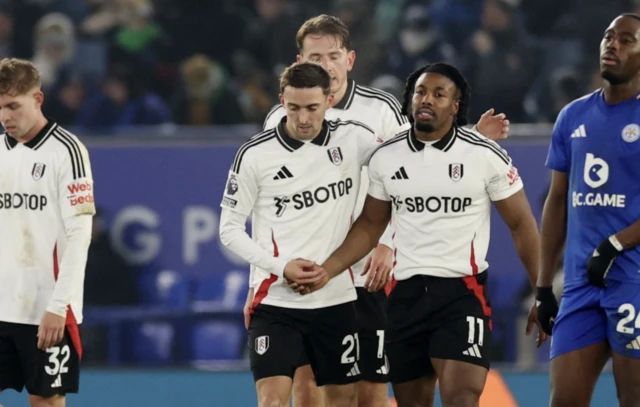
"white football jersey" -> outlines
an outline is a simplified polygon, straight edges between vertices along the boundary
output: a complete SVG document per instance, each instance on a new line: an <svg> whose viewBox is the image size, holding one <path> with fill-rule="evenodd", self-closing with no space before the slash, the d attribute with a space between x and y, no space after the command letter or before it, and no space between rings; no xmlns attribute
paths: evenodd
<svg viewBox="0 0 640 407"><path fill-rule="evenodd" d="M252 238L261 248L284 260L303 258L322 264L343 242L353 221L353 213L360 185L361 168L378 145L371 129L361 123L350 121L325 121L321 134L309 142L302 142L287 135L285 117L279 125L254 137L241 146L230 171L221 206L246 216L252 215ZM347 270L334 278L323 288L309 295L301 296L290 289L281 277L255 266L252 286L256 287L254 305L259 303L290 308L321 308L356 300L356 293L351 272Z"/></svg>
<svg viewBox="0 0 640 407"><path fill-rule="evenodd" d="M27 143L22 144L6 134L0 135L0 224L2 229L0 255L0 321L25 324L39 325L52 295L67 242L63 220L81 214L95 215L92 173L87 150L78 138L53 122L49 122L37 136ZM75 279L67 314L67 323L82 323L83 279Z"/></svg>
<svg viewBox="0 0 640 407"><path fill-rule="evenodd" d="M363 123L373 130L372 137L380 142L388 140L404 130L410 128L407 118L401 114L401 105L395 97L388 93L374 88L358 85L351 79L348 84L348 88L342 100L325 113L326 120L351 120ZM270 111L263 125L264 130L275 128L286 115L284 107L279 103ZM367 168L363 167L361 187L358 194L358 198L354 213L354 219L358 217L362 210L367 193L369 181ZM356 287L363 287L367 276L359 276L368 257L368 255L352 267Z"/></svg>
<svg viewBox="0 0 640 407"><path fill-rule="evenodd" d="M425 143L417 139L412 130L408 130L381 145L372 156L369 166L370 181L369 196L392 202L392 220L395 232L394 243L396 252L395 279L404 280L416 275L426 275L442 277L463 277L485 271L489 267L485 257L489 247L491 202L508 198L523 188L523 183L507 152L495 143L476 132L455 127L445 137L434 143Z"/></svg>

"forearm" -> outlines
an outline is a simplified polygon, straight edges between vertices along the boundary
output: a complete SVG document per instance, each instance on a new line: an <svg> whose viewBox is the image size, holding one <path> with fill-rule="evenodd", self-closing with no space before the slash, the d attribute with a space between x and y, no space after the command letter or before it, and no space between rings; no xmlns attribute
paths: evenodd
<svg viewBox="0 0 640 407"><path fill-rule="evenodd" d="M640 219L628 227L622 230L615 234L616 237L622 246L625 250L636 246L640 244Z"/></svg>
<svg viewBox="0 0 640 407"><path fill-rule="evenodd" d="M540 238L535 220L532 216L524 220L514 229L511 231L513 240L518 254L526 270L532 289L535 289L538 278L539 266Z"/></svg>
<svg viewBox="0 0 640 407"><path fill-rule="evenodd" d="M378 243L386 246L392 249L393 249L393 237L394 231L391 225L391 223L390 222L387 226L379 239Z"/></svg>
<svg viewBox="0 0 640 407"><path fill-rule="evenodd" d="M353 225L342 245L326 260L323 266L327 271L331 279L350 267L368 254L378 243L388 224L387 222L377 224L368 220L364 217L360 216Z"/></svg>
<svg viewBox="0 0 640 407"><path fill-rule="evenodd" d="M226 209L222 209L220 223L220 237L222 244L234 253L256 267L266 271L279 277L282 277L287 261L283 259L276 257L271 253L259 246L246 232L245 226L246 218L242 220L243 216Z"/></svg>
<svg viewBox="0 0 640 407"><path fill-rule="evenodd" d="M554 275L565 243L566 235L566 196L550 196L545 203L542 216L540 264L540 270L537 283L538 286L545 287L551 286L553 281Z"/></svg>
<svg viewBox="0 0 640 407"><path fill-rule="evenodd" d="M59 264L59 270L53 292L46 309L46 311L65 317L72 297L76 293L83 288L85 271L89 247L91 239L92 219L92 215L79 215L64 220L65 233L67 240L65 249L61 260Z"/></svg>
<svg viewBox="0 0 640 407"><path fill-rule="evenodd" d="M247 296L245 303L246 308L247 307L251 306L252 303L254 299L255 293L255 289L254 287L250 287L248 291Z"/></svg>

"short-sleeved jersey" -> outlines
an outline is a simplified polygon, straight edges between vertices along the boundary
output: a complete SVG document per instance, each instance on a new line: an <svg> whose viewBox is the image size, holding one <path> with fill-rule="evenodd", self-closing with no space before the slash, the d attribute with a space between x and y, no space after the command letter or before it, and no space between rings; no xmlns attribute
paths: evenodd
<svg viewBox="0 0 640 407"><path fill-rule="evenodd" d="M92 173L87 150L78 138L53 122L49 123L33 140L22 144L6 134L0 135L0 223L2 230L0 256L0 321L39 325L54 289L60 263L65 252L67 239L63 223L64 219L82 214L95 215ZM71 297L70 312L78 323L82 322L83 280L79 280Z"/></svg>
<svg viewBox="0 0 640 407"><path fill-rule="evenodd" d="M382 142L390 139L402 131L410 127L407 118L401 114L401 106L394 96L386 92L374 88L358 85L350 79L345 95L341 101L327 111L325 117L329 120L353 120L363 123L372 129L375 134L371 136ZM265 130L275 128L286 114L284 107L280 104L273 107L265 121L263 126ZM362 181L354 214L354 219L358 217L362 210L367 193L369 180L366 167L363 167ZM366 257L352 267L356 287L363 287L367 276L360 276Z"/></svg>
<svg viewBox="0 0 640 407"><path fill-rule="evenodd" d="M230 171L221 206L246 216L252 213L252 237L257 244L275 256L288 260L303 258L322 264L344 240L349 230L360 184L361 169L378 144L372 136L373 131L363 124L351 121L325 121L321 133L310 142L302 142L292 138L286 133L286 117L274 128L255 136L240 147ZM354 300L357 298L350 271L346 271L334 278L323 288L309 295L301 296L290 289L283 279L255 267L254 274L255 298L265 304L290 308L322 308Z"/></svg>
<svg viewBox="0 0 640 407"><path fill-rule="evenodd" d="M583 284L587 282L586 265L593 251L603 240L629 226L640 219L640 101L637 97L615 105L607 104L600 89L567 105L560 113L555 124L546 165L550 169L567 173L569 181L567 203L567 231L564 263L565 285ZM636 246L618 255L607 277L617 281L640 283L640 247Z"/></svg>
<svg viewBox="0 0 640 407"><path fill-rule="evenodd" d="M443 277L462 277L483 272L489 267L485 258L489 246L491 202L506 199L524 187L509 155L494 142L473 131L454 127L446 136L434 143L425 143L417 139L412 130L406 131L381 145L372 156L369 166L370 184L369 195L377 199L392 201L392 218L395 234L394 243L396 254L395 278L401 281L416 275L425 275Z"/></svg>

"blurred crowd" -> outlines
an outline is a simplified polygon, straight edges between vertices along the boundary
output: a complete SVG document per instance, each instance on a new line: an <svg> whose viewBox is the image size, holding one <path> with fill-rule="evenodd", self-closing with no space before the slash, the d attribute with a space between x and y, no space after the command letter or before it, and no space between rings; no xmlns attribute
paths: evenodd
<svg viewBox="0 0 640 407"><path fill-rule="evenodd" d="M277 77L284 67L296 59L295 33L305 19L321 13L337 15L349 25L357 58L351 77L361 84L377 87L401 96L405 77L416 68L430 61L449 61L461 68L472 86L471 121L491 106L508 115L512 122L552 122L561 108L571 100L599 87L597 52L602 33L612 18L623 12L640 12L640 0L189 0L0 0L0 57L14 56L33 60L41 71L46 98L45 113L63 125L95 129L112 129L124 126L170 123L193 126L261 123L269 109L277 102Z"/></svg>

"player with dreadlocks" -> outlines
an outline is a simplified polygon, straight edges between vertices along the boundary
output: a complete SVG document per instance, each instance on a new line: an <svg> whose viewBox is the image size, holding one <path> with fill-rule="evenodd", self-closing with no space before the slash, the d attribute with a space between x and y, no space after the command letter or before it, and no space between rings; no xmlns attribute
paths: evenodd
<svg viewBox="0 0 640 407"><path fill-rule="evenodd" d="M436 64L427 65L416 70L407 78L402 101L402 114L408 117L410 123L416 125L416 120L410 110L417 80L424 74L430 72L450 77L457 89L452 102L457 103L457 112L452 112L451 116L455 117L453 124L458 127L465 126L468 122L467 118L470 99L470 90L466 80L458 70L450 65L442 63L434 63ZM426 129L421 131L429 132L433 132L435 128L431 130Z"/></svg>
<svg viewBox="0 0 640 407"><path fill-rule="evenodd" d="M370 185L364 208L342 245L322 265L329 277L338 275L367 254L375 245L392 216L395 231L396 265L394 271L397 282L388 299L388 324L385 336L393 390L399 406L432 406L437 379L443 407L476 407L485 384L490 363L491 337L491 310L485 291L488 277L486 257L489 242L491 202L511 230L515 245L533 288L537 279L539 235L521 180L507 153L496 144L476 132L464 129L471 92L465 79L454 66L436 62L419 69L408 78L402 108L413 127L384 143L372 155L369 166ZM537 322L535 303L529 312L528 335ZM538 346L547 337L539 329ZM316 290L323 285L323 281L311 288ZM383 275L373 279L375 285Z"/></svg>
<svg viewBox="0 0 640 407"><path fill-rule="evenodd" d="M360 85L348 77L357 60L356 52L352 47L351 37L348 26L337 17L323 14L309 19L298 30L296 37L298 52L297 60L319 64L331 75L332 107L326 111L325 118L330 121L348 122L353 121L362 123L373 131L372 138L381 142L388 140L410 127L406 117L400 113L401 106L394 96L378 89ZM355 304L359 327L357 348L346 338L343 351L346 355L354 349L359 351L358 366L362 379L358 384L358 406L363 407L389 407L387 379L388 364L384 346L385 311L386 293L370 285L364 272L370 269L375 270L372 274L390 272L393 267L393 228L389 228L373 252L351 268L358 297ZM315 382L309 360L303 354L298 360L293 383L293 404L297 407L311 406L318 407L322 406L322 396ZM496 140L506 138L509 124L504 114L494 115L492 108L480 117L475 128L486 137ZM291 110L305 112L309 108L301 106L288 106L278 102L268 115L264 123L264 130L278 128ZM368 185L368 177L364 168L354 216L359 214L365 199ZM248 293L245 308L245 322L249 323L251 306L257 294L256 279L250 278L251 288Z"/></svg>

